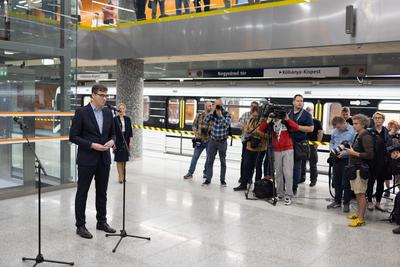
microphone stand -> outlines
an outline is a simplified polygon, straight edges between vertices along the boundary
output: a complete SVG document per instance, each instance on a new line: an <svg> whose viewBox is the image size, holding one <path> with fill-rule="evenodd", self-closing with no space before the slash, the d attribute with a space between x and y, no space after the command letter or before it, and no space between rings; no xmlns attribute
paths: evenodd
<svg viewBox="0 0 400 267"><path fill-rule="evenodd" d="M46 262L58 264L62 264L74 266L74 262L67 262L52 260L48 260L44 258L42 253L41 252L41 185L42 187L41 180L41 173L43 172L44 175L47 176L47 174L40 160L35 151L32 147L30 142L28 138L26 137L24 129L28 128L23 123L19 122L16 122L20 125L20 129L22 130L25 140L26 139L29 149L34 156L35 158L35 162L36 162L35 166L38 170L38 253L36 257L37 258L30 258L24 257L23 256L22 261L33 261L36 263L32 266L34 267L41 263Z"/></svg>
<svg viewBox="0 0 400 267"><path fill-rule="evenodd" d="M125 227L126 211L126 161L124 161L123 164L123 224L122 229L121 229L119 234L105 234L106 237L115 236L119 236L120 238L116 245L112 251L114 253L115 253L119 245L124 238L129 237L148 240L152 240L151 239L150 237L145 237L127 234ZM124 134L123 134L121 125L118 123L119 128L121 133L124 145L123 144L123 149L128 153L128 157L130 157L129 147L128 147ZM113 112L116 117L119 115L115 113L118 112L112 108L110 108Z"/></svg>

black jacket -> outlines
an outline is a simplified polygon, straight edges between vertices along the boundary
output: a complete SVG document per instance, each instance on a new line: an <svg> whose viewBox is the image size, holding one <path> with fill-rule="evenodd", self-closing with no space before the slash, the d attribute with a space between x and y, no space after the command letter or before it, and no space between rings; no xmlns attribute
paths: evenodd
<svg viewBox="0 0 400 267"><path fill-rule="evenodd" d="M76 162L78 165L87 166L96 166L100 159L105 164L111 164L110 150L102 152L91 149L90 147L92 143L104 144L113 138L115 143L115 130L112 112L107 108L102 108L103 116L103 125L102 134L101 134L92 108L90 104L77 109L71 125L69 138L71 142L78 145L78 152Z"/></svg>

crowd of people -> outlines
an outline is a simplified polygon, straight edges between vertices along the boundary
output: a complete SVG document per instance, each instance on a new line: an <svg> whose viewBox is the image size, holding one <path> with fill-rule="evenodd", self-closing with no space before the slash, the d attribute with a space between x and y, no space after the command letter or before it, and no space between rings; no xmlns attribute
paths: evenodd
<svg viewBox="0 0 400 267"><path fill-rule="evenodd" d="M354 227L365 225L365 212L375 210L383 212L388 212L381 204L382 197L390 197L390 182L395 176L395 185L400 184L400 177L398 167L400 159L399 123L393 120L387 123L385 128L385 114L376 111L371 119L362 114L351 116L349 107L343 107L341 115L333 118L330 122L334 128L329 144L330 155L328 161L333 171L332 184L334 191L333 201L326 208L333 209L343 208L343 213L350 213L350 201L355 198L358 211L345 217L352 219L347 226ZM306 181L306 163L309 162L310 182L309 186L313 187L317 184L318 172L317 166L318 160L318 147L321 143L324 135L321 122L313 117L313 110L309 108L304 109L304 99L302 95L294 95L293 100L293 108L283 115L278 114L260 114L259 102L251 102L250 111L243 114L240 119L242 151L238 186L234 187L234 191L247 191L255 175L255 181L263 179L270 179L274 176L276 184L276 196L278 201L283 201L285 205L291 205L297 193L298 185ZM204 112L197 114L192 127L195 137L193 141L194 152L189 170L183 179L192 179L200 155L205 149L207 156L203 171L204 185L209 185L213 176L213 165L217 151L221 162L220 183L225 186L227 140L230 134L230 127L232 120L231 114L224 109L222 100L218 98L214 104L206 101ZM400 227L393 230L394 234L400 234Z"/></svg>

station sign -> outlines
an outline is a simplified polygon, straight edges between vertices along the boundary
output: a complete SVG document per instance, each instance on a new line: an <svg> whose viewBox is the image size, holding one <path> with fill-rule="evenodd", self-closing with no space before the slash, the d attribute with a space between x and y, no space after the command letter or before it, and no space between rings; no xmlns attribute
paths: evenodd
<svg viewBox="0 0 400 267"><path fill-rule="evenodd" d="M212 69L208 70L203 70L202 75L203 78L225 78L246 77L263 77L263 69Z"/></svg>
<svg viewBox="0 0 400 267"><path fill-rule="evenodd" d="M339 77L340 73L340 67L306 67L304 68L286 68L268 69L264 69L263 77L274 78L316 78L335 77Z"/></svg>
<svg viewBox="0 0 400 267"><path fill-rule="evenodd" d="M85 73L81 74L77 74L76 76L76 80L81 81L92 81L101 80L105 80L109 79L109 73Z"/></svg>

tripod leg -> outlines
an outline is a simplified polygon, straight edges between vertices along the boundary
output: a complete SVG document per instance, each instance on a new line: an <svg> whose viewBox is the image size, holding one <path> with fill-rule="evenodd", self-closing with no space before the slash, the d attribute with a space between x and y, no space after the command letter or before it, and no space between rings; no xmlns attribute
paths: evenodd
<svg viewBox="0 0 400 267"><path fill-rule="evenodd" d="M143 239L147 240L151 240L151 238L149 237L144 237L132 235L127 235L127 236L135 238Z"/></svg>
<svg viewBox="0 0 400 267"><path fill-rule="evenodd" d="M123 238L124 237L120 237L120 238L116 245L112 251L114 254L116 251L116 250L121 242Z"/></svg>
<svg viewBox="0 0 400 267"><path fill-rule="evenodd" d="M52 263L61 264L74 266L74 262L65 262L61 261L49 260L45 260L42 262L47 262Z"/></svg>

